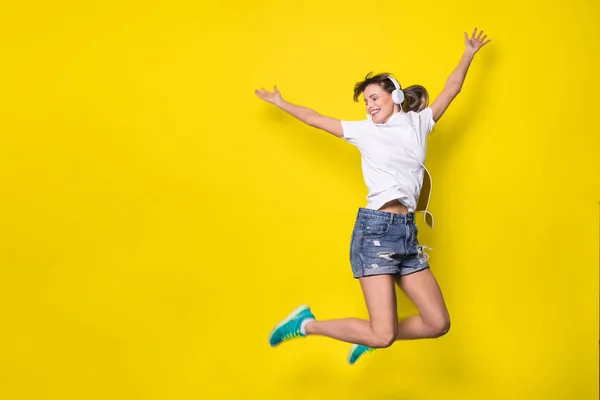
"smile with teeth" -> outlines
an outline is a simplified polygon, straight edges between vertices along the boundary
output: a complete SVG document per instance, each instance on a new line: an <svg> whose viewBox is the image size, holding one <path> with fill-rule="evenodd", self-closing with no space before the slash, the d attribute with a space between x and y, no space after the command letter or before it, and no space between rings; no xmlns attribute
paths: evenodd
<svg viewBox="0 0 600 400"><path fill-rule="evenodd" d="M371 111L371 116L375 116L379 111L380 110L375 110Z"/></svg>

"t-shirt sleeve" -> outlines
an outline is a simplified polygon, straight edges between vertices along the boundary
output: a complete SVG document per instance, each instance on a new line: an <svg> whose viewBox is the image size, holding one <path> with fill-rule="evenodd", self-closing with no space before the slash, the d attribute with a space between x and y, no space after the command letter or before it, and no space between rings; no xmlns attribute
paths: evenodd
<svg viewBox="0 0 600 400"><path fill-rule="evenodd" d="M435 121L433 119L433 113L431 108L428 107L419 112L410 112L413 123L419 134L419 136L424 140L427 136L433 129L435 125Z"/></svg>
<svg viewBox="0 0 600 400"><path fill-rule="evenodd" d="M343 139L352 144L355 145L359 144L360 139L364 133L365 129L365 123L369 123L367 120L351 121L346 121L342 120L341 122L343 131Z"/></svg>

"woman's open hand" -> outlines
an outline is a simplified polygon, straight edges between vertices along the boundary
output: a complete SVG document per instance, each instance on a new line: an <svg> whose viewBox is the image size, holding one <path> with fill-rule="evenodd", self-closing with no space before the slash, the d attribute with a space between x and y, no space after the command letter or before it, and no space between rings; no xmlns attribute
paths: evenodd
<svg viewBox="0 0 600 400"><path fill-rule="evenodd" d="M471 38L468 38L467 33L464 33L464 39L466 47L466 51L467 51L473 55L478 51L485 45L490 42L489 38L486 42L487 34L482 37L483 31L480 31L477 35L477 28L475 28L472 33Z"/></svg>
<svg viewBox="0 0 600 400"><path fill-rule="evenodd" d="M273 92L269 92L269 91L263 88L260 90L255 90L255 94L261 99L265 101L273 104L277 106L281 104L282 98L277 86L274 86L274 90Z"/></svg>

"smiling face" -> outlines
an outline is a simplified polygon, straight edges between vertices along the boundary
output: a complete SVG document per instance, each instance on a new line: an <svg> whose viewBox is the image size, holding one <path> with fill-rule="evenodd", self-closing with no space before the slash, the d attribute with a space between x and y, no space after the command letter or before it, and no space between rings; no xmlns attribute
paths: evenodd
<svg viewBox="0 0 600 400"><path fill-rule="evenodd" d="M367 112L371 117L374 123L382 124L388 121L393 114L399 111L399 107L393 102L391 94L384 90L381 84L374 83L367 86L364 91L364 100Z"/></svg>

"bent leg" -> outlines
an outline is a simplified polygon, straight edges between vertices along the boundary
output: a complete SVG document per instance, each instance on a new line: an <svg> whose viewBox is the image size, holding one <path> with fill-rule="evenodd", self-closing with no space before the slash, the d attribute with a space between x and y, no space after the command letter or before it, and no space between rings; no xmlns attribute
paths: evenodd
<svg viewBox="0 0 600 400"><path fill-rule="evenodd" d="M377 275L359 278L369 314L369 321L356 318L350 318L330 320L312 321L306 324L306 335L321 335L351 343L363 345L374 348L381 348L390 346L396 339L398 331L398 323L396 299L393 275Z"/></svg>
<svg viewBox="0 0 600 400"><path fill-rule="evenodd" d="M397 283L410 300L414 303L419 312L419 315L410 316L399 323L397 337L398 340L404 340L428 338L437 338L447 333L450 326L450 321L448 311L440 289L436 279L430 269L425 269L414 273L396 278Z"/></svg>

